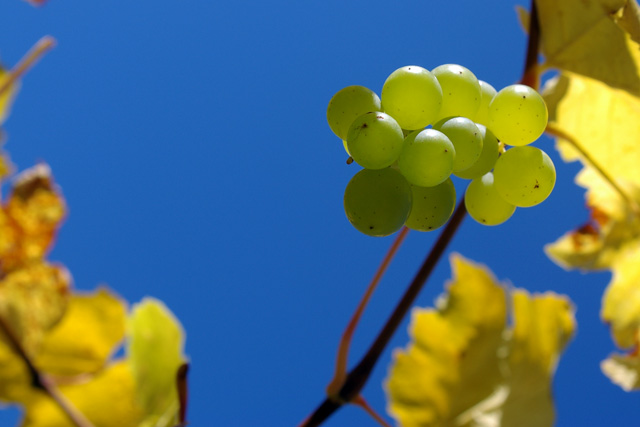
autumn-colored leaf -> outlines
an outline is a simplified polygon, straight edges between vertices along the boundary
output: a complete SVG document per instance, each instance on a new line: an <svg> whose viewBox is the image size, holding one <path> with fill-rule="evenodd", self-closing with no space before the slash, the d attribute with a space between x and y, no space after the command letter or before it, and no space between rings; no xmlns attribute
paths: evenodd
<svg viewBox="0 0 640 427"><path fill-rule="evenodd" d="M628 391L636 390L640 389L640 358L636 355L626 355L614 354L601 363L601 370L610 378L612 382L620 386L623 390Z"/></svg>
<svg viewBox="0 0 640 427"><path fill-rule="evenodd" d="M24 263L43 258L49 250L56 233L66 213L66 205L60 194L59 190L53 181L50 168L45 164L41 163L20 173L14 181L12 191L5 205L5 224L12 226L13 230L10 234L15 239L8 252L0 253L3 270L9 271Z"/></svg>
<svg viewBox="0 0 640 427"><path fill-rule="evenodd" d="M551 379L559 356L573 333L574 323L571 305L566 298L551 294L533 297L521 290L510 292L496 282L487 270L457 256L452 259L454 278L437 309L414 309L411 330L413 341L406 351L396 352L387 385L390 402L389 410L402 427L425 426L460 426L483 425L522 426L543 426L553 424L553 409L550 394ZM513 307L514 326L508 323L509 307Z"/></svg>
<svg viewBox="0 0 640 427"><path fill-rule="evenodd" d="M601 81L612 87L622 89L636 95L640 95L639 69L637 65L640 53L638 49L636 28L637 16L633 16L634 8L626 5L636 0L536 0L541 32L542 50L546 60L546 66L557 68ZM633 35L627 31L634 31Z"/></svg>
<svg viewBox="0 0 640 427"><path fill-rule="evenodd" d="M136 404L135 393L135 381L129 364L125 361L118 361L85 383L60 386L59 388L63 395L96 427L135 427L139 425L142 419L142 409ZM40 393L34 393L26 405L26 412L22 427L76 427L67 417L50 397Z"/></svg>
<svg viewBox="0 0 640 427"><path fill-rule="evenodd" d="M169 427L177 424L179 405L176 381L178 370L185 360L183 352L184 340L184 332L179 322L167 307L160 301L150 298L145 298L142 302L134 306L129 320L127 354L130 362L137 387L136 394L137 399L144 411L146 417L139 427Z"/></svg>
<svg viewBox="0 0 640 427"><path fill-rule="evenodd" d="M46 334L62 317L67 304L70 282L69 274L63 267L40 263L36 263L7 274L0 282L0 315L12 333L19 341L28 354L36 354ZM17 356L11 343L2 335L0 341L0 399L12 401L21 400L31 384L31 380L21 359Z"/></svg>
<svg viewBox="0 0 640 427"><path fill-rule="evenodd" d="M59 376L72 376L96 372L103 368L124 337L126 317L126 308L124 303L107 289L102 288L90 294L74 294L69 301L67 310L61 322L46 335L35 360L36 365L45 372Z"/></svg>

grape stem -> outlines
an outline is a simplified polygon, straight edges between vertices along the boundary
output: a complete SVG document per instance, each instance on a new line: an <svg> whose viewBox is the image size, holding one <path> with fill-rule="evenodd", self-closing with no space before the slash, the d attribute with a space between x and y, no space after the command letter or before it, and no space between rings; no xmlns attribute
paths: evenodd
<svg viewBox="0 0 640 427"><path fill-rule="evenodd" d="M544 131L550 135L567 141L572 147L578 151L585 161L599 173L612 187L628 205L636 215L640 215L640 207L636 201L623 190L612 176L608 174L580 144L577 140L570 135L560 129L555 127L553 123L549 123Z"/></svg>
<svg viewBox="0 0 640 427"><path fill-rule="evenodd" d="M57 44L54 38L50 36L44 36L32 47L11 71L8 77L0 86L0 96L14 84L18 80L38 61L43 57L45 53L52 49Z"/></svg>
<svg viewBox="0 0 640 427"><path fill-rule="evenodd" d="M373 293L391 261L410 230L404 226L395 239L388 251L370 283L352 317L346 327L339 344L336 361L336 366L334 376L326 390L329 397L337 396L341 388L344 384L347 374L348 355L353 334L366 307Z"/></svg>
<svg viewBox="0 0 640 427"><path fill-rule="evenodd" d="M326 398L308 418L300 424L300 427L315 427L320 425L345 403L350 402L356 402L362 389L368 380L374 367L392 336L409 310L442 255L458 229L466 213L464 200L460 200L451 218L443 230L398 304L371 346L363 358L348 374L336 397L332 398Z"/></svg>

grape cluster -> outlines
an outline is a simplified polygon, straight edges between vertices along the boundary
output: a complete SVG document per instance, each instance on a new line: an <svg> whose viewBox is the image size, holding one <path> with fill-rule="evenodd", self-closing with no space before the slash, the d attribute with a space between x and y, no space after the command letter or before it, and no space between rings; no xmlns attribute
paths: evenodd
<svg viewBox="0 0 640 427"><path fill-rule="evenodd" d="M344 206L347 217L354 227L365 234L373 236L388 236L405 225L414 230L429 231L443 226L453 213L457 197L451 175L470 180L464 198L467 210L472 218L484 225L498 225L510 218L517 207L529 207L539 204L549 196L555 184L555 168L549 156L538 148L528 145L542 135L547 124L548 112L543 98L532 88L518 84L506 87L498 92L489 84L480 80L468 69L459 65L445 64L430 71L418 66L407 66L394 71L383 84L381 97L364 86L349 86L336 93L328 103L327 120L333 132L341 139L350 158L364 168L351 179L345 190Z"/></svg>

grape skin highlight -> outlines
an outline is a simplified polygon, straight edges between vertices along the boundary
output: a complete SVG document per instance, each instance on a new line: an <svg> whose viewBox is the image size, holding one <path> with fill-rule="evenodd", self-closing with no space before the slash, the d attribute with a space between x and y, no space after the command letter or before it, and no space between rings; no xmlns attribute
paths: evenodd
<svg viewBox="0 0 640 427"><path fill-rule="evenodd" d="M411 229L421 231L431 231L439 228L445 224L451 216L454 210L456 201L456 193L454 185L450 178L438 185L433 187L422 187L411 185L412 197L412 206L410 214L405 225Z"/></svg>
<svg viewBox="0 0 640 427"><path fill-rule="evenodd" d="M403 145L402 151L398 160L398 167L407 180L412 184L424 187L431 187L439 184L446 180L451 174L455 158L455 150L453 145L446 135L434 129L426 129L421 131L415 131L405 138Z"/></svg>
<svg viewBox="0 0 640 427"><path fill-rule="evenodd" d="M475 179L469 184L465 193L465 204L467 211L472 218L481 224L491 226L502 224L512 216L515 211L516 207L503 199L495 188L493 173L489 172L480 178Z"/></svg>
<svg viewBox="0 0 640 427"><path fill-rule="evenodd" d="M421 129L434 122L440 110L442 102L442 90L436 78L427 70L418 66L407 66L398 69L391 74L384 83L381 95L383 110L395 118L403 129L412 130Z"/></svg>
<svg viewBox="0 0 640 427"><path fill-rule="evenodd" d="M543 97L527 85L516 84L504 88L495 95L489 106L489 123L488 127L500 141L508 145L517 146L523 146L531 143L541 136L546 127L548 118L548 111Z"/></svg>
<svg viewBox="0 0 640 427"><path fill-rule="evenodd" d="M556 172L553 163L547 154L538 148L532 146L512 147L501 155L494 168L494 177L496 189L505 201L519 207L529 207L539 204L549 196L555 186Z"/></svg>
<svg viewBox="0 0 640 427"><path fill-rule="evenodd" d="M337 92L331 99L328 105L327 112L327 121L332 131L341 139L345 140L352 122L358 117L368 112L375 111L382 111L381 102L377 94L365 87L357 85L353 85L344 88Z"/></svg>
<svg viewBox="0 0 640 427"><path fill-rule="evenodd" d="M344 199L344 207L347 218L355 228L366 235L380 237L387 236L399 230L404 224L410 214L412 196L410 186L404 177L397 171L391 168L377 170L363 169L351 179L345 190Z"/></svg>

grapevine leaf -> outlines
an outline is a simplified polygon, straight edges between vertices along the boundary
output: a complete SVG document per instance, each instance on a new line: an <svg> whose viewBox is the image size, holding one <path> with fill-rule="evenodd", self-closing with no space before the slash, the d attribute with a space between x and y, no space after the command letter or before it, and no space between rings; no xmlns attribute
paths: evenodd
<svg viewBox="0 0 640 427"><path fill-rule="evenodd" d="M566 234L555 242L546 246L545 251L551 259L566 269L577 268L585 271L607 269L611 269L620 255L626 252L629 246L633 247L640 238L640 219L632 207L616 192L612 191L611 186L600 174L590 168L584 168L576 178L576 182L587 189L586 202L590 212L590 219L587 223L575 230ZM640 201L640 188L628 182L621 182L623 190L634 200Z"/></svg>
<svg viewBox="0 0 640 427"><path fill-rule="evenodd" d="M183 352L184 340L184 332L179 322L166 306L160 301L150 298L145 298L142 302L134 306L129 320L128 329L129 340L127 348L127 352L137 387L136 392L137 398L146 416L140 427L168 427L176 424L179 406L176 382L178 370L185 360Z"/></svg>
<svg viewBox="0 0 640 427"><path fill-rule="evenodd" d="M66 206L58 188L55 184L49 167L45 164L39 164L22 172L15 178L10 196L0 211L0 266L3 272L7 272L17 269L24 265L37 261L43 258L51 247L55 236L66 213ZM6 164L3 158L0 162L0 177L3 169L2 165Z"/></svg>
<svg viewBox="0 0 640 427"><path fill-rule="evenodd" d="M475 265L456 255L452 260L454 278L448 287L448 295L441 299L437 309L414 309L411 330L413 342L406 350L396 352L387 385L390 402L389 410L402 426L469 426L473 425L532 426L552 425L553 410L550 394L550 382L559 356L572 334L574 327L572 308L566 298L550 294L532 297L524 291L505 292L485 268ZM508 307L513 307L514 326L508 324Z"/></svg>
<svg viewBox="0 0 640 427"><path fill-rule="evenodd" d="M88 373L94 373L104 367L110 357L124 337L125 330L126 312L125 304L121 300L106 289L102 288L91 294L74 294L71 298L66 312L61 322L46 335L35 360L37 366L42 370L48 373L61 376L73 376Z"/></svg>
<svg viewBox="0 0 640 427"><path fill-rule="evenodd" d="M52 327L62 318L67 303L70 280L69 274L63 267L42 263L36 263L9 273L0 282L0 315L11 331L29 354L35 354L40 347L46 333ZM0 358L4 363L0 363L0 399L13 401L21 399L30 383L30 378L22 362L14 352L12 347L5 336L0 336Z"/></svg>
<svg viewBox="0 0 640 427"><path fill-rule="evenodd" d="M636 119L640 113L640 99L622 90L613 89L599 81L568 72L563 71L560 76L550 81L543 89L543 95L548 106L550 124L579 142L581 147L591 158L596 159L600 167L607 171L614 172L616 177L640 186L640 152L637 148L637 137L640 133L640 121ZM579 151L567 140L559 138L558 148L565 161L571 161L584 159Z"/></svg>
<svg viewBox="0 0 640 427"><path fill-rule="evenodd" d="M601 81L612 87L624 90L635 95L640 95L640 86L638 61L640 54L637 43L639 22L635 0L566 0L562 1L550 0L536 0L541 33L541 48L546 60L546 65L575 73Z"/></svg>
<svg viewBox="0 0 640 427"><path fill-rule="evenodd" d="M142 412L135 399L135 383L130 365L123 361L118 361L84 383L60 386L59 389L72 404L97 427L109 427L138 426L142 418ZM26 413L21 427L76 427L50 397L43 394L34 392L30 399L26 403Z"/></svg>
<svg viewBox="0 0 640 427"><path fill-rule="evenodd" d="M636 390L640 389L640 358L636 355L626 355L614 354L601 363L601 370L610 378L612 382L620 386L623 390L628 391Z"/></svg>

